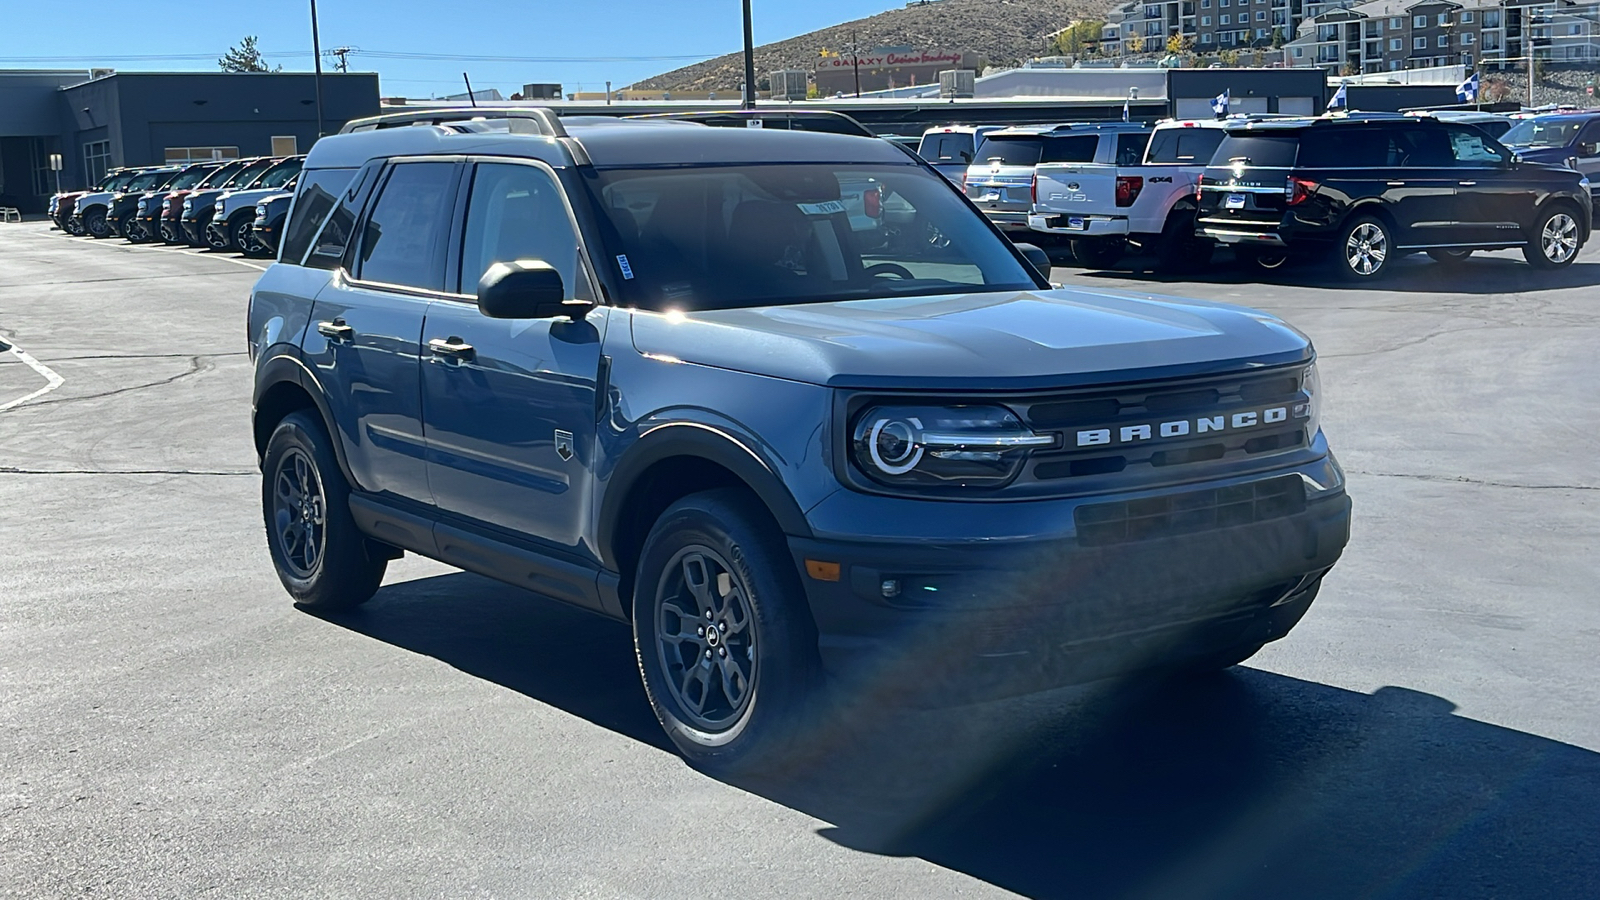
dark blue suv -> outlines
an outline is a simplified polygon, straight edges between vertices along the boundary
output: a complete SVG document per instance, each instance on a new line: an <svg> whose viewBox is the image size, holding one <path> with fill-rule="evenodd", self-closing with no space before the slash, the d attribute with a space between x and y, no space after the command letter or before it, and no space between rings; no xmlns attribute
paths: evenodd
<svg viewBox="0 0 1600 900"><path fill-rule="evenodd" d="M366 119L317 144L306 160L279 256L252 291L247 335L255 364L254 423L271 560L296 603L322 611L353 607L376 593L387 561L413 551L632 623L646 693L673 742L695 764L725 770L774 763L822 728L838 686L859 696L952 702L1035 690L1150 668L1229 666L1283 635L1303 616L1347 541L1350 507L1343 476L1319 429L1315 353L1304 335L1267 314L1223 305L1051 289L1030 248L1011 245L947 180L902 146L874 138L650 121L559 119L546 110L459 110Z"/></svg>
<svg viewBox="0 0 1600 900"><path fill-rule="evenodd" d="M1589 178L1591 192L1600 191L1600 110L1576 113L1561 113L1536 116L1520 120L1502 136L1501 141L1522 159L1565 166L1576 170Z"/></svg>

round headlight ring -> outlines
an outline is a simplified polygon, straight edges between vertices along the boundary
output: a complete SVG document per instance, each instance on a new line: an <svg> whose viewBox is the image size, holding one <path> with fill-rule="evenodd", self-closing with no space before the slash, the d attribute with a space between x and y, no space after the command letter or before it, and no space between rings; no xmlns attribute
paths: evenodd
<svg viewBox="0 0 1600 900"><path fill-rule="evenodd" d="M868 443L869 455L874 465L884 473L890 475L900 475L910 471L920 462L925 451L920 441L921 422L915 418L904 419L884 418L875 423L870 432Z"/></svg>

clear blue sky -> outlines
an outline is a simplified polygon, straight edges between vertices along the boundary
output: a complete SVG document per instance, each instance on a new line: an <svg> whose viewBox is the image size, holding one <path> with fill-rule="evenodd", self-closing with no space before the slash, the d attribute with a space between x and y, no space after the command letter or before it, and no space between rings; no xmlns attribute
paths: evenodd
<svg viewBox="0 0 1600 900"><path fill-rule="evenodd" d="M528 82L561 82L567 90L603 90L607 78L617 87L696 61L637 57L708 57L738 50L743 40L739 0L413 0L317 0L323 48L346 45L385 53L548 58L552 61L474 61L383 58L352 54L351 71L378 71L385 95L429 96L461 92L461 71L469 71L475 88L497 87L508 95ZM303 72L312 69L308 0L223 0L216 2L97 0L0 0L0 68L81 68L103 65L123 71L216 70L215 59L246 34L256 34L269 64ZM894 0L753 0L754 35L757 45L904 5ZM186 55L199 59L129 59L134 56Z"/></svg>

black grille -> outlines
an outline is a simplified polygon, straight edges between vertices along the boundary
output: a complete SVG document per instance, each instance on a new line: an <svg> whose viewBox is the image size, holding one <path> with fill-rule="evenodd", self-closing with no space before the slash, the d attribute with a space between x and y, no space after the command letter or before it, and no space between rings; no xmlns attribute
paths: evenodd
<svg viewBox="0 0 1600 900"><path fill-rule="evenodd" d="M1240 485L1171 494L1136 500L1081 506L1075 513L1079 544L1085 546L1101 546L1245 525L1299 513L1305 509L1304 485L1298 476L1283 476Z"/></svg>

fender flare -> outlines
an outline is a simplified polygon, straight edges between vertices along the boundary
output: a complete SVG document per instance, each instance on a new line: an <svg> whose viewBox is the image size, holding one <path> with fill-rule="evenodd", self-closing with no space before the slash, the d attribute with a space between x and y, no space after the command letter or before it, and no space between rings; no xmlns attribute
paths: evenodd
<svg viewBox="0 0 1600 900"><path fill-rule="evenodd" d="M340 469L349 484L353 487L356 483L345 453L344 443L340 438L322 386L314 374L294 352L279 348L267 351L268 357L259 367L252 396L252 435L255 435L255 420L261 399L277 384L291 383L299 387L311 398L329 436ZM259 454L265 447L258 447Z"/></svg>
<svg viewBox="0 0 1600 900"><path fill-rule="evenodd" d="M697 422L674 422L655 427L638 439L625 453L606 481L597 528L597 542L604 565L616 571L615 543L623 505L646 472L656 463L674 457L693 457L707 460L729 470L754 492L770 512L783 532L790 535L810 536L811 530L802 510L773 467L745 442L724 429Z"/></svg>

